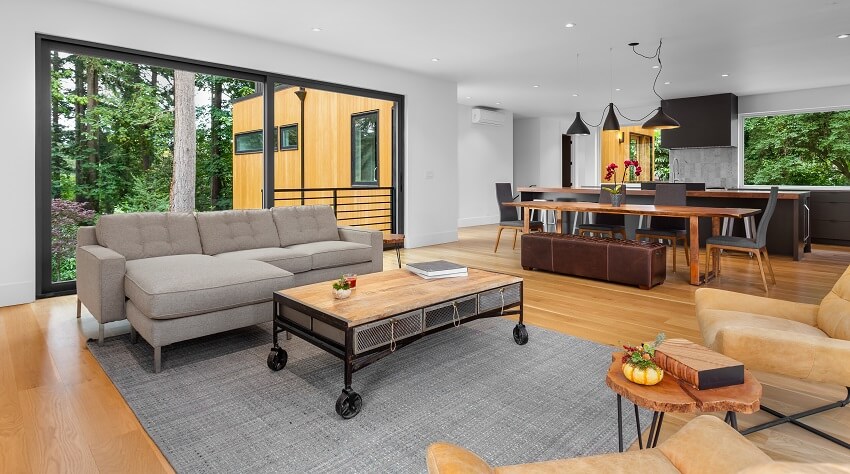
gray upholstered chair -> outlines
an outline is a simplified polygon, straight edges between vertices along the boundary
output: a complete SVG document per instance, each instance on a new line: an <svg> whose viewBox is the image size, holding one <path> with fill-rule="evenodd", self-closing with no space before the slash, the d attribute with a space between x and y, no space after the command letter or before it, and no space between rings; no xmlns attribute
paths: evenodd
<svg viewBox="0 0 850 474"><path fill-rule="evenodd" d="M519 208L504 205L505 202L510 202L515 200L511 183L496 183L496 195L500 213L500 220L494 252L497 252L502 231L506 229L514 230L514 237L513 248L515 249L518 232L522 231L523 223L519 213ZM543 223L539 221L530 221L530 231L539 231L543 230Z"/></svg>
<svg viewBox="0 0 850 474"><path fill-rule="evenodd" d="M648 226L635 229L635 240L648 239L658 239L670 242L672 249L672 255L673 271L676 271L677 242L681 240L684 244L686 261L689 265L688 224L686 219L671 217L652 217ZM658 183L655 189L654 206L685 206L687 189L685 183Z"/></svg>
<svg viewBox="0 0 850 474"><path fill-rule="evenodd" d="M721 267L719 250L729 250L755 254L758 263L765 292L769 292L762 259L762 253L773 284L777 284L766 247L766 237L769 222L775 209L778 196L778 187L773 186L771 190L769 199L758 226L755 239L733 236L712 236L706 240L706 275L713 259L715 275L719 275Z"/></svg>
<svg viewBox="0 0 850 474"><path fill-rule="evenodd" d="M596 234L613 238L615 234L620 235L624 240L627 239L625 227L625 216L620 214L595 213L593 223L591 224L579 224L577 227L579 235ZM603 185L600 190L598 203L603 204L611 204L611 193L603 188L613 189L613 186L607 185ZM623 203L626 204L626 187L622 186L619 193L623 195Z"/></svg>

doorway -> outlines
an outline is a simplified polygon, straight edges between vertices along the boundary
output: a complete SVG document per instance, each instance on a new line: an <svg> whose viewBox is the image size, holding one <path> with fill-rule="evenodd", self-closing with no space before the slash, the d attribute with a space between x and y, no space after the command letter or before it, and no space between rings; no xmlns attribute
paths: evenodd
<svg viewBox="0 0 850 474"><path fill-rule="evenodd" d="M570 135L562 134L562 179L561 181L562 187L572 187L572 170L571 147L572 141Z"/></svg>

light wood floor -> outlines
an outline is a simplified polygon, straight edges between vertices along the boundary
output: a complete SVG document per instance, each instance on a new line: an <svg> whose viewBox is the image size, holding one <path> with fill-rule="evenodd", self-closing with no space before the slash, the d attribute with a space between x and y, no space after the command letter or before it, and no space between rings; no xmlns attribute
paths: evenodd
<svg viewBox="0 0 850 474"><path fill-rule="evenodd" d="M32 304L0 308L0 472L172 472L170 466L142 428L128 406L86 348L84 340L97 334L96 321L86 312L81 320L75 319L75 298L71 296L41 300ZM511 235L506 232L498 253L493 253L495 225L461 229L459 242L403 251L404 262L446 259L471 266L518 275L525 279L525 314L526 322L610 345L650 340L661 330L669 336L701 341L694 313L693 295L696 288L686 284L683 253L679 255L680 274L668 272L668 281L651 291L540 272L525 272L519 266L519 250L511 250ZM850 262L850 249L818 246L799 263L786 257L772 256L779 284L771 289L771 297L817 304ZM775 459L784 460L850 462L850 452L789 424L750 435L749 439ZM845 392L841 387L816 386L767 374L756 374L765 386L764 404L789 413L842 398ZM744 256L724 256L724 276L708 286L762 295L763 291L755 262ZM850 407L807 418L812 425L850 441ZM666 416L661 438L667 438L690 418L682 415ZM742 427L768 420L769 416L758 414L739 417ZM108 325L107 336L129 331L125 322ZM384 268L396 267L395 252L386 251Z"/></svg>

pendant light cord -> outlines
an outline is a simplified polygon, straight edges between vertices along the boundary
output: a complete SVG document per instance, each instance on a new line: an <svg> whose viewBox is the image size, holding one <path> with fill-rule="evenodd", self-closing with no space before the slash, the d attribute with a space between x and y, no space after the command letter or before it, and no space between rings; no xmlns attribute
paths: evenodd
<svg viewBox="0 0 850 474"><path fill-rule="evenodd" d="M654 94L661 100L664 100L658 93L656 89L657 82L663 69L661 54L662 44L662 39L659 39L659 44L654 55L650 56L645 55L641 53L636 50L636 45L632 45L633 52L638 55L646 59L657 59L659 67L653 83L652 89Z"/></svg>

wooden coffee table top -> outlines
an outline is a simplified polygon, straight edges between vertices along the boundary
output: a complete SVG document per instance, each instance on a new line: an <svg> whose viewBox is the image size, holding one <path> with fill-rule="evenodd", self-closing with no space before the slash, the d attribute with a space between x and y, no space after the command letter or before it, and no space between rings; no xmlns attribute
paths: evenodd
<svg viewBox="0 0 850 474"><path fill-rule="evenodd" d="M334 299L332 292L332 281L324 282L278 291L277 294L343 321L350 327L378 320L409 311L499 287L521 282L522 278L509 275L469 268L468 276L427 280L413 274L405 268L357 276L356 287L349 298L341 300Z"/></svg>
<svg viewBox="0 0 850 474"><path fill-rule="evenodd" d="M622 352L617 352L612 355L612 362L606 377L606 384L615 392L637 405L654 411L686 413L703 412L723 412L730 411L747 414L758 411L760 407L759 401L762 394L762 387L750 371L745 369L744 384L705 390L698 390L689 384L674 377L666 372L661 382L653 386L640 385L627 380L622 371Z"/></svg>

